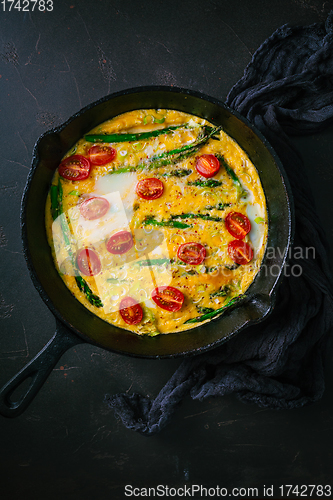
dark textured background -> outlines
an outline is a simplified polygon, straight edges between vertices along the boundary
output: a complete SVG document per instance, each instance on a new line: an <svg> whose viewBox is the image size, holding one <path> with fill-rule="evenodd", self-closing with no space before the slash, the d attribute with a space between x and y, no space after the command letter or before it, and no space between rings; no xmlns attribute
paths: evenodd
<svg viewBox="0 0 333 500"><path fill-rule="evenodd" d="M0 387L40 350L53 334L56 322L30 281L22 251L20 225L20 205L34 144L40 134L65 120L82 107L109 93L141 85L173 85L200 91L223 100L234 83L241 77L255 50L275 29L284 24L301 25L324 21L333 3L316 0L234 0L194 1L55 0L53 12L4 12L0 3L0 120L1 134L0 173ZM226 487L258 487L260 495L264 486L287 484L333 484L332 437L333 433L332 392L333 383L332 353L327 354L326 372L327 388L323 399L313 406L291 411L271 411L238 402L233 396L201 402L186 399L169 424L159 435L147 438L125 429L103 402L104 393L134 391L154 397L179 365L181 360L143 360L116 355L89 345L81 345L66 352L34 401L22 416L11 420L0 417L0 500L92 500L124 498L124 485L147 486L166 484L172 487L195 484ZM333 170L333 134L331 128L320 134L293 139L305 162L306 173L310 175L318 216L326 227L329 244L333 247L333 208L332 204Z"/></svg>

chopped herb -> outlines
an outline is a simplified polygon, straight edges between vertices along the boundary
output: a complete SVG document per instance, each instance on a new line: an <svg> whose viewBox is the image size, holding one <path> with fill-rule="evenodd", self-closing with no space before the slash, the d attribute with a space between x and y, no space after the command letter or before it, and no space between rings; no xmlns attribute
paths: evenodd
<svg viewBox="0 0 333 500"><path fill-rule="evenodd" d="M235 263L233 264L225 264L224 267L229 270L235 270L241 265L236 263Z"/></svg>
<svg viewBox="0 0 333 500"><path fill-rule="evenodd" d="M158 329L157 326L157 321L155 316L151 309L146 306L143 306L143 319L140 324L137 325L137 332L141 335L147 335L151 337L158 335L161 333Z"/></svg>
<svg viewBox="0 0 333 500"><path fill-rule="evenodd" d="M192 172L192 170L190 169L182 169L178 168L180 169L176 169L169 172L163 173L162 176L167 177L173 177L171 176L178 177L182 177L190 175Z"/></svg>
<svg viewBox="0 0 333 500"><path fill-rule="evenodd" d="M107 278L106 281L111 284L116 284L124 282L125 282L127 281L123 279L111 278Z"/></svg>
<svg viewBox="0 0 333 500"><path fill-rule="evenodd" d="M227 285L223 285L225 286L219 287L221 288L217 291L211 294L210 293L210 298L217 297L223 297L227 296L230 292L230 287Z"/></svg>
<svg viewBox="0 0 333 500"><path fill-rule="evenodd" d="M160 123L158 124L164 123L165 119L165 117L160 118L160 119L156 117L153 115L146 115L143 120L143 122L146 126L147 123Z"/></svg>
<svg viewBox="0 0 333 500"><path fill-rule="evenodd" d="M172 263L173 262L172 259L164 258L159 258L155 259L149 259L137 262L136 264L141 265L139 266L146 267L156 265L160 266L160 265Z"/></svg>
<svg viewBox="0 0 333 500"><path fill-rule="evenodd" d="M187 271L183 273L182 272L182 276L187 276L198 275L198 272L196 270L192 269L191 269Z"/></svg>
<svg viewBox="0 0 333 500"><path fill-rule="evenodd" d="M75 154L77 150L77 146L75 146L68 152L68 156L71 156Z"/></svg>
<svg viewBox="0 0 333 500"><path fill-rule="evenodd" d="M199 313L203 314L207 314L212 312L215 310L212 308L208 307L204 307L196 306Z"/></svg>
<svg viewBox="0 0 333 500"><path fill-rule="evenodd" d="M209 205L205 207L205 209L210 210L214 209L219 210L224 210L232 205L231 203L223 203L221 202L216 205Z"/></svg>
<svg viewBox="0 0 333 500"><path fill-rule="evenodd" d="M259 216L255 218L254 221L255 222L258 224L266 222L265 221L261 216L260 218Z"/></svg>

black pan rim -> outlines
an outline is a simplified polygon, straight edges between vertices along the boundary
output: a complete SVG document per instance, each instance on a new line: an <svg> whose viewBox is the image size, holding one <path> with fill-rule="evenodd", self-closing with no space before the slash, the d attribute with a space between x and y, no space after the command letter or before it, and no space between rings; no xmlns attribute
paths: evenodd
<svg viewBox="0 0 333 500"><path fill-rule="evenodd" d="M289 182L280 159L265 137L245 118L218 99L209 96L201 92L178 87L160 86L143 86L123 90L103 97L86 106L73 115L60 125L43 133L36 142L33 153L31 166L22 198L21 213L21 223L22 239L25 259L33 282L41 297L56 318L85 341L110 351L135 357L150 358L165 358L182 357L205 352L221 345L246 327L260 322L268 316L274 307L278 287L283 277L281 272L270 289L270 306L263 316L254 320L249 320L241 327L230 333L228 337L220 339L210 344L191 350L168 354L134 354L126 351L106 348L85 335L81 332L62 315L54 305L42 286L32 263L27 239L26 226L26 205L31 181L38 166L39 160L38 146L43 138L51 134L57 134L61 132L77 118L81 116L89 110L112 99L132 94L136 94L151 92L164 92L181 94L185 96L191 96L223 108L236 117L254 132L272 156L281 175L281 181L285 190L289 216L288 225L289 229L288 240L285 254L283 258L281 269L288 259L288 251L293 242L294 224L294 212L293 199ZM221 320L220 316L215 321ZM196 329L188 330L194 332ZM149 339L154 342L154 338Z"/></svg>

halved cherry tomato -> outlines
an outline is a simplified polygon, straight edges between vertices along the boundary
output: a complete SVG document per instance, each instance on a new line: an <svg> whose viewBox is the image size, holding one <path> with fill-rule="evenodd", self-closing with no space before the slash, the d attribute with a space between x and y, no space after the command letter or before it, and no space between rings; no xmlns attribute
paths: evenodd
<svg viewBox="0 0 333 500"><path fill-rule="evenodd" d="M220 163L218 159L215 155L211 154L204 154L197 158L196 164L196 168L199 174L206 178L208 178L212 177L216 175L220 168Z"/></svg>
<svg viewBox="0 0 333 500"><path fill-rule="evenodd" d="M117 153L116 149L109 146L95 145L88 150L88 152L89 158L92 165L100 166L110 162L115 159Z"/></svg>
<svg viewBox="0 0 333 500"><path fill-rule="evenodd" d="M91 197L82 202L80 206L80 212L83 217L88 220L95 220L105 215L109 209L110 205L107 199L100 197Z"/></svg>
<svg viewBox="0 0 333 500"><path fill-rule="evenodd" d="M251 225L250 221L247 216L241 213L235 212L230 212L225 220L226 227L229 233L234 237L238 239L242 239L249 233L251 229Z"/></svg>
<svg viewBox="0 0 333 500"><path fill-rule="evenodd" d="M128 324L133 324L131 325L138 324L142 320L143 314L142 306L131 297L127 296L121 300L119 307L119 312L123 320Z"/></svg>
<svg viewBox="0 0 333 500"><path fill-rule="evenodd" d="M123 230L113 235L107 240L106 244L106 248L108 252L119 255L123 254L130 250L134 244L132 234L128 231Z"/></svg>
<svg viewBox="0 0 333 500"><path fill-rule="evenodd" d="M151 296L152 300L160 307L165 310L175 312L181 309L184 301L184 296L182 292L176 288L169 286L162 286L154 289Z"/></svg>
<svg viewBox="0 0 333 500"><path fill-rule="evenodd" d="M202 263L206 256L206 250L204 246L198 243L192 242L189 243L185 243L179 246L177 253L178 258L182 261L188 264L194 265L198 265Z"/></svg>
<svg viewBox="0 0 333 500"><path fill-rule="evenodd" d="M240 265L244 265L249 263L253 258L254 255L252 247L247 243L239 239L231 241L228 245L228 251L229 255L233 261Z"/></svg>
<svg viewBox="0 0 333 500"><path fill-rule="evenodd" d="M87 276L93 276L98 274L101 270L101 263L99 258L96 252L89 248L84 248L78 252L76 260L78 266L81 273Z"/></svg>
<svg viewBox="0 0 333 500"><path fill-rule="evenodd" d="M89 159L81 155L73 155L66 158L60 163L58 170L60 176L66 179L75 181L78 180L83 180L89 177L91 166Z"/></svg>
<svg viewBox="0 0 333 500"><path fill-rule="evenodd" d="M159 198L163 194L164 190L164 185L162 181L156 178L147 178L139 181L136 187L136 193L142 198L148 200L153 200Z"/></svg>

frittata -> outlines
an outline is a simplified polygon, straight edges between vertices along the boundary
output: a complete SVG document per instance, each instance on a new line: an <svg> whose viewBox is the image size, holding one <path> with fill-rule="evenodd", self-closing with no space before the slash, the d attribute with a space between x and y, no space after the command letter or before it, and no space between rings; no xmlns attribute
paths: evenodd
<svg viewBox="0 0 333 500"><path fill-rule="evenodd" d="M162 109L141 109L124 113L103 123L89 132L65 155L54 175L46 205L46 230L57 270L73 295L89 310L107 322L140 335L156 335L187 330L217 317L244 295L260 268L267 242L268 220L265 197L257 170L247 155L223 129L199 117L174 110Z"/></svg>

